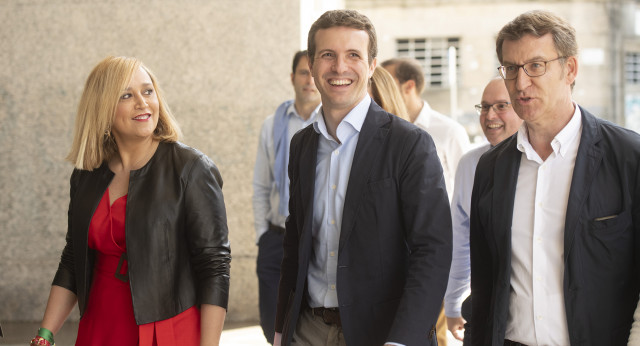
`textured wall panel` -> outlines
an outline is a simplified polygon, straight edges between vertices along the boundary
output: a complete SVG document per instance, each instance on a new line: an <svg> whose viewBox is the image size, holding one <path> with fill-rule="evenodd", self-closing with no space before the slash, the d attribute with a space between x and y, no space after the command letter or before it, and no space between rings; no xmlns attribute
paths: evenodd
<svg viewBox="0 0 640 346"><path fill-rule="evenodd" d="M64 242L71 165L63 160L70 147L76 108L85 80L93 66L107 55L137 56L157 75L168 101L184 132L184 142L201 150L216 162L223 176L233 258L230 302L228 319L238 321L257 320L257 281L255 277L255 248L251 206L251 183L259 130L263 119L284 99L292 94L289 79L290 61L300 42L298 0L121 1L5 0L0 3L0 193L0 321L25 321L41 319L52 280Z"/></svg>

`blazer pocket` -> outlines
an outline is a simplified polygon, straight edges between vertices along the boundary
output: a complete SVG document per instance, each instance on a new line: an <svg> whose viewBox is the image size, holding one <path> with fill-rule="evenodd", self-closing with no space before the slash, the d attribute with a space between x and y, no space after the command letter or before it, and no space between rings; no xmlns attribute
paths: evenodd
<svg viewBox="0 0 640 346"><path fill-rule="evenodd" d="M593 218L594 219L589 220L589 227L595 231L602 230L614 230L621 227L624 229L625 225L631 225L631 217L629 211L624 211L618 214L605 215Z"/></svg>

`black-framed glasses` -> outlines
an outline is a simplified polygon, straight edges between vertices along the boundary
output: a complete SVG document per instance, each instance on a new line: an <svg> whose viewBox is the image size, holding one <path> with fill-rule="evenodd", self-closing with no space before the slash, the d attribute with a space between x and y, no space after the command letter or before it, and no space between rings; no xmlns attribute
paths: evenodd
<svg viewBox="0 0 640 346"><path fill-rule="evenodd" d="M474 106L478 114L479 115L486 114L488 113L490 108L494 108L493 109L496 114L500 114L504 113L510 109L511 107L511 103L509 102L497 102L499 103L491 104L478 104Z"/></svg>
<svg viewBox="0 0 640 346"><path fill-rule="evenodd" d="M529 62L525 64L519 65L505 65L497 67L502 78L506 80L512 80L517 78L518 74L520 68L522 68L526 74L530 77L536 77L544 75L546 72L546 67L547 63L562 59L566 57L560 56L554 59L545 61L535 61Z"/></svg>

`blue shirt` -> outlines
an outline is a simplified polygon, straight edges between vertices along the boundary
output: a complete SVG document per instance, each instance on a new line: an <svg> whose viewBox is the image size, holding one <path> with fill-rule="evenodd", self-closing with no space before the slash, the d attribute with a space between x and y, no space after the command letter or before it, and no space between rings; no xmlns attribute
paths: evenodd
<svg viewBox="0 0 640 346"><path fill-rule="evenodd" d="M253 188L254 193L252 198L254 217L254 223L256 235L255 242L258 243L259 239L268 229L270 223L284 228L287 215L281 215L278 210L280 199L279 193L275 183L274 170L275 158L273 134L274 118L273 114L266 118L262 126L260 136L255 165L254 169ZM288 130L288 144L296 132L312 123L316 119L320 106L315 109L307 120L304 120L297 112L293 103L286 112L289 117Z"/></svg>
<svg viewBox="0 0 640 346"><path fill-rule="evenodd" d="M371 103L371 97L367 94L364 99L349 112L337 127L336 132L337 141L328 133L323 116L318 116L313 125L316 132L320 134L317 154L315 188L312 226L313 246L313 252L311 256L307 275L308 283L309 303L310 307L338 307L338 301L336 287L336 281L339 242L342 220L344 202L352 163L360 132Z"/></svg>
<svg viewBox="0 0 640 346"><path fill-rule="evenodd" d="M460 160L456 172L451 209L452 219L452 262L444 302L445 316L450 317L461 317L461 306L470 289L470 211L471 197L476 167L481 156L490 149L491 144L487 143L464 154Z"/></svg>

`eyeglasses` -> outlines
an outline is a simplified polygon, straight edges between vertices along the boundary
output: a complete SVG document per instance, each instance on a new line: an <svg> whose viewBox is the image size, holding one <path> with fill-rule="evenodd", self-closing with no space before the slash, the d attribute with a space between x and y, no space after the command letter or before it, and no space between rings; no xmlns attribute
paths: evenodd
<svg viewBox="0 0 640 346"><path fill-rule="evenodd" d="M490 108L494 108L493 109L496 114L500 114L504 113L509 110L511 103L509 102L497 102L499 103L491 104L478 104L474 106L478 114L479 115L480 115L488 113Z"/></svg>
<svg viewBox="0 0 640 346"><path fill-rule="evenodd" d="M520 68L523 68L524 72L530 77L536 77L544 75L546 72L546 67L547 63L555 61L561 59L566 58L561 56L552 60L542 61L535 61L531 62L521 65L505 65L498 67L499 72L502 78L506 80L512 80L517 78L518 74Z"/></svg>

